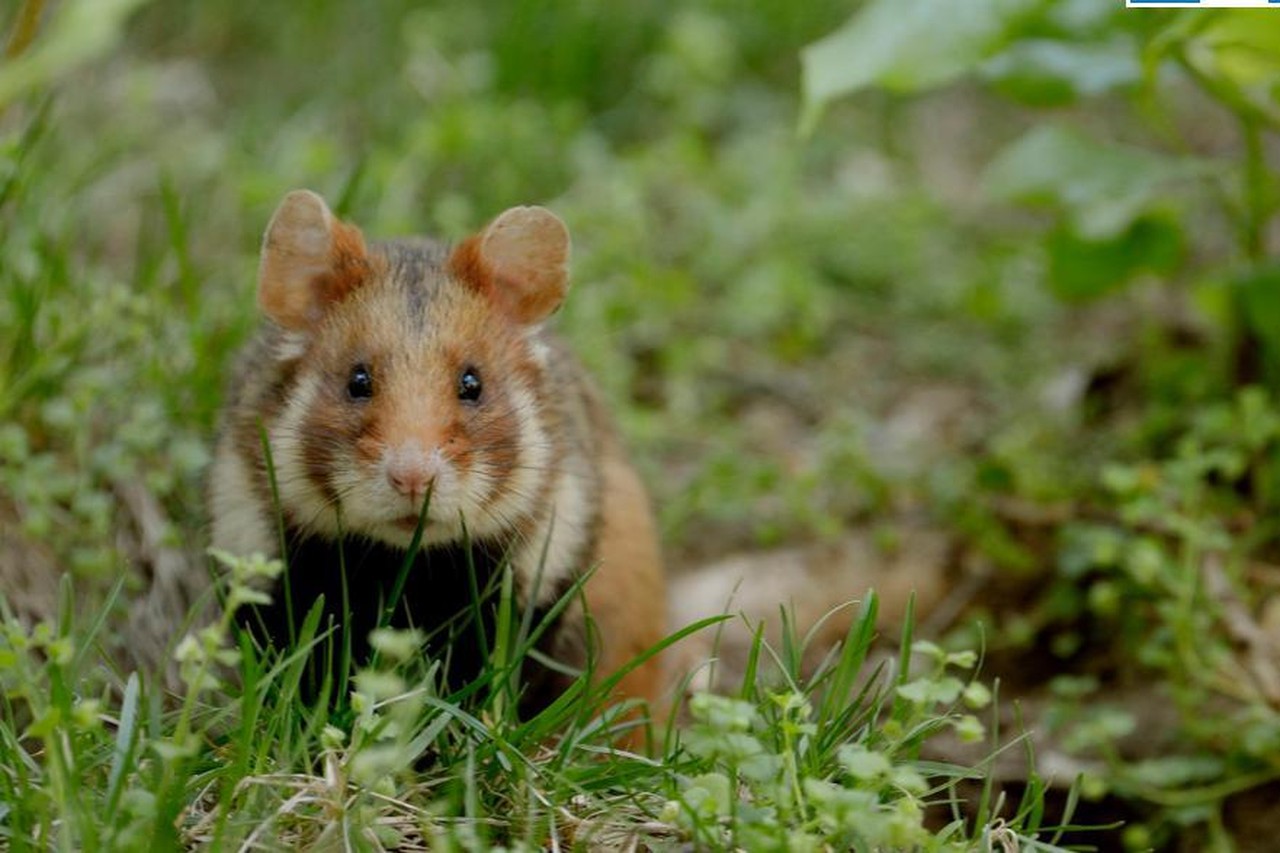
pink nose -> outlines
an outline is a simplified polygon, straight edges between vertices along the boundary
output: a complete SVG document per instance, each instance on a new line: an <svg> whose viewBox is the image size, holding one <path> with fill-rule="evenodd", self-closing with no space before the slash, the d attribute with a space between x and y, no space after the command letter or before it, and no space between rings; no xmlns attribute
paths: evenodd
<svg viewBox="0 0 1280 853"><path fill-rule="evenodd" d="M387 478L393 489L417 503L422 501L434 478L425 461L420 456L415 459L398 459L387 467Z"/></svg>

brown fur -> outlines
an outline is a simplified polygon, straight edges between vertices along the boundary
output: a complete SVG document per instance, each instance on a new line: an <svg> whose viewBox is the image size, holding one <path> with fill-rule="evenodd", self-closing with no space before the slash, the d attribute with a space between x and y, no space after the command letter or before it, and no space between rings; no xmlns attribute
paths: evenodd
<svg viewBox="0 0 1280 853"><path fill-rule="evenodd" d="M457 280L466 284L479 293L484 293L490 288L491 278L489 271L480 252L481 235L477 234L468 237L458 244L450 255L448 265L449 271Z"/></svg>
<svg viewBox="0 0 1280 853"><path fill-rule="evenodd" d="M362 233L358 228L347 223L336 221L331 231L330 266L325 288L330 300L337 301L345 298L353 291L368 281L371 276L371 265Z"/></svg>
<svg viewBox="0 0 1280 853"><path fill-rule="evenodd" d="M661 641L666 633L666 604L663 572L654 523L642 483L617 448L611 448L601 461L603 480L602 526L596 553L600 569L588 581L585 591L589 610L599 629L601 642L601 672L613 673ZM659 710L659 699L666 681L661 656L653 657L631 672L619 683L618 691L622 696L646 699L652 712ZM628 740L633 747L644 743L639 731Z"/></svg>

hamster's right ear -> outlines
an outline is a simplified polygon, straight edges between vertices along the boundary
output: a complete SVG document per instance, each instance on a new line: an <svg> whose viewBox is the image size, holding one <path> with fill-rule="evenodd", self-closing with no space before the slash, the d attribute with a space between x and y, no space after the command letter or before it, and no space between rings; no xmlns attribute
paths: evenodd
<svg viewBox="0 0 1280 853"><path fill-rule="evenodd" d="M335 218L319 194L306 190L296 190L287 194L270 220L264 238L259 270L258 302L264 313L283 328L300 331L313 327L333 304L339 302L366 280L370 273L370 263L364 240L360 230Z"/></svg>

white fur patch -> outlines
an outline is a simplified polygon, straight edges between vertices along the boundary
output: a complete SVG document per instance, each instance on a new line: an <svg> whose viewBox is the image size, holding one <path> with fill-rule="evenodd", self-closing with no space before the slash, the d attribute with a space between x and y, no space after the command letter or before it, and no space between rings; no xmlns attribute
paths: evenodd
<svg viewBox="0 0 1280 853"><path fill-rule="evenodd" d="M587 465L585 459L572 459L565 469L559 472L553 488L551 499L553 510L538 527L532 538L513 558L513 566L528 590L538 581L538 603L548 603L557 590L558 583L568 571L582 567L573 565L571 561L578 553L588 532L592 514L587 488L578 467Z"/></svg>
<svg viewBox="0 0 1280 853"><path fill-rule="evenodd" d="M512 469L504 471L489 470L482 472L487 488L474 490L470 496L475 505L475 514L484 519L483 526L495 528L490 532L497 532L536 512L535 500L542 486L555 473L550 470L553 457L552 439L545 427L541 410L532 391L515 385L510 390L513 414L519 430L517 458Z"/></svg>
<svg viewBox="0 0 1280 853"><path fill-rule="evenodd" d="M355 464L336 464L330 480L341 497L343 511L342 522L346 533L364 535L406 550L412 544L413 530L398 523L403 519L417 516L421 509L391 485L386 471L390 462L405 453L425 452L415 446L387 449L373 466L361 467ZM428 512L428 522L424 528L422 538L423 545L461 540L463 528L459 522L459 475L438 448L424 454L435 476Z"/></svg>
<svg viewBox="0 0 1280 853"><path fill-rule="evenodd" d="M212 471L210 486L210 496L212 520L211 543L214 547L239 555L262 553L269 556L278 556L279 542L270 521L273 516L268 507L262 506L253 482L253 475L247 462L229 446L230 439L226 437L227 448L220 447Z"/></svg>
<svg viewBox="0 0 1280 853"><path fill-rule="evenodd" d="M302 356L306 349L308 341L308 335L295 331L285 331L281 336L275 348L273 355L278 362L285 362L293 360Z"/></svg>
<svg viewBox="0 0 1280 853"><path fill-rule="evenodd" d="M526 340L532 360L537 364L540 370L545 371L549 363L550 357L550 349L542 335L540 326L535 326L526 335Z"/></svg>

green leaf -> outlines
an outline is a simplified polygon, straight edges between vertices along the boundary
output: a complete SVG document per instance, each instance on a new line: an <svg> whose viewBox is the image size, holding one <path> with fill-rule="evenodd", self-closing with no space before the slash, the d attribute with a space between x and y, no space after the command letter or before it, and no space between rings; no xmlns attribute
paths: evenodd
<svg viewBox="0 0 1280 853"><path fill-rule="evenodd" d="M966 705L971 708L976 709L986 708L991 702L993 697L991 691L984 684L975 681L966 685L962 694Z"/></svg>
<svg viewBox="0 0 1280 853"><path fill-rule="evenodd" d="M892 785L908 793L919 796L925 794L929 788L928 782L924 776L914 768L900 765L891 769L889 776L889 780Z"/></svg>
<svg viewBox="0 0 1280 853"><path fill-rule="evenodd" d="M803 91L808 125L812 124L821 108L832 99L875 85L900 93L917 92L946 84L969 72L1007 44L1018 24L1047 4L1042 0L967 0L962 4L949 0L872 0L836 31L802 50Z"/></svg>
<svg viewBox="0 0 1280 853"><path fill-rule="evenodd" d="M1067 225L1061 225L1050 232L1046 242L1049 264L1049 284L1054 293L1061 298L1071 300L1085 300L1099 297L1116 290L1143 272L1166 272L1175 268L1182 255L1183 241L1180 227L1168 217L1149 216L1137 220L1123 233L1112 238L1092 239L1084 238Z"/></svg>
<svg viewBox="0 0 1280 853"><path fill-rule="evenodd" d="M1133 15L1117 4L1099 3L1095 0L1057 0L1046 10L1045 21L1047 28L1058 34L1065 34L1077 38L1085 38L1123 26L1123 20Z"/></svg>
<svg viewBox="0 0 1280 853"><path fill-rule="evenodd" d="M1002 150L990 164L983 179L985 191L994 198L1049 205L1065 212L1075 233L1088 240L1102 240L1120 235L1157 203L1168 200L1177 185L1208 174L1215 168L1214 164L1191 158L1177 158L1130 146L1100 142L1070 128L1053 125L1034 128Z"/></svg>
<svg viewBox="0 0 1280 853"><path fill-rule="evenodd" d="M1082 97L1096 96L1135 85L1141 80L1142 69L1135 46L1126 38L1118 37L1102 43L1075 43L1045 39L1027 39L1012 45L986 62L980 69L980 76L1007 97L1035 106L1058 106L1071 103Z"/></svg>
<svg viewBox="0 0 1280 853"><path fill-rule="evenodd" d="M951 704L959 697L964 687L963 683L950 675L939 678L921 678L899 686L896 693L902 698L917 705L939 704Z"/></svg>
<svg viewBox="0 0 1280 853"><path fill-rule="evenodd" d="M1210 782L1221 777L1226 767L1222 757L1201 754L1197 755L1174 755L1148 759L1130 764L1125 770L1125 775L1143 785L1158 789L1172 789L1181 786Z"/></svg>
<svg viewBox="0 0 1280 853"><path fill-rule="evenodd" d="M978 718L973 715L964 715L954 724L954 730L961 741L967 743L975 743L984 740L986 736L986 729Z"/></svg>
<svg viewBox="0 0 1280 853"><path fill-rule="evenodd" d="M932 681L927 678L922 678L900 685L896 691L899 697L917 705L922 705L930 701L932 696Z"/></svg>
<svg viewBox="0 0 1280 853"><path fill-rule="evenodd" d="M32 48L0 68L0 106L41 87L55 82L59 77L80 65L106 53L120 40L126 18L145 0L78 0L59 4L46 32L38 35Z"/></svg>
<svg viewBox="0 0 1280 853"><path fill-rule="evenodd" d="M935 643L925 640L918 640L912 644L911 648L912 654L924 655L932 658L936 661L941 661L945 658L945 653L942 648Z"/></svg>
<svg viewBox="0 0 1280 853"><path fill-rule="evenodd" d="M706 817L716 817L729 814L733 803L733 787L726 775L713 773L692 777L686 785L683 798L693 813Z"/></svg>
<svg viewBox="0 0 1280 853"><path fill-rule="evenodd" d="M1274 13L1254 10L1246 11L1219 12L1212 23L1198 30L1195 36L1187 41L1186 57L1200 72L1226 79L1241 87L1272 84L1280 80L1280 28L1274 18Z"/></svg>
<svg viewBox="0 0 1280 853"><path fill-rule="evenodd" d="M1186 14L1174 17L1150 42L1144 54L1145 73L1149 80L1156 80L1162 60L1172 56L1193 73L1197 80L1212 96L1238 115L1264 120L1273 126L1280 126L1280 29L1265 10L1213 10L1208 14Z"/></svg>
<svg viewBox="0 0 1280 853"><path fill-rule="evenodd" d="M957 701L964 688L964 684L957 678L950 676L945 676L937 680L933 690L933 701L943 704L951 704Z"/></svg>
<svg viewBox="0 0 1280 853"><path fill-rule="evenodd" d="M1231 283L1237 295L1245 322L1262 343L1272 358L1280 357L1280 264L1269 264L1250 269L1236 277Z"/></svg>
<svg viewBox="0 0 1280 853"><path fill-rule="evenodd" d="M847 772L856 779L865 781L878 779L888 773L892 766L888 757L881 753L869 750L858 744L848 744L840 748L838 752L838 760Z"/></svg>

